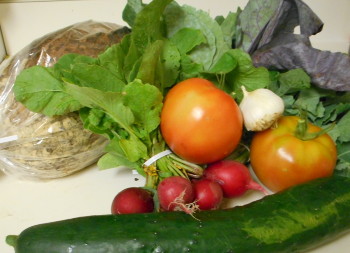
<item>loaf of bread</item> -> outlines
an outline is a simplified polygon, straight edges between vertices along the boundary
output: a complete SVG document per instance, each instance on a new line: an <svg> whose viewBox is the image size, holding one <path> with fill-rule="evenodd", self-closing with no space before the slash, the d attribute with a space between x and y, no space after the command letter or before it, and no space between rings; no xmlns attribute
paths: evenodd
<svg viewBox="0 0 350 253"><path fill-rule="evenodd" d="M130 32L128 28L111 23L97 22L89 20L69 26L46 35L34 41L13 56L1 64L0 73L0 169L6 174L15 176L22 179L50 179L68 176L93 164L103 153L108 140L101 136L84 129L78 115L74 113L68 115L56 117L49 117L29 111L20 103L15 100L12 90L16 77L23 69L36 65L51 66L62 56L68 53L76 53L95 57L108 47L120 41L124 35Z"/></svg>

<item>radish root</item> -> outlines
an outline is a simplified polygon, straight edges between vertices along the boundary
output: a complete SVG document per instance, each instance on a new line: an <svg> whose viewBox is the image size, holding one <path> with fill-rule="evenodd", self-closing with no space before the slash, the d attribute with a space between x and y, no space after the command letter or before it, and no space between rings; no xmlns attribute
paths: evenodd
<svg viewBox="0 0 350 253"><path fill-rule="evenodd" d="M191 215L194 218L198 220L193 214L199 210L199 205L196 204L196 201L194 201L190 203L184 203L184 200L185 190L181 192L181 193L174 201L170 203L168 207L172 206L170 205L175 205L174 209L172 210L177 211L183 211L187 214Z"/></svg>

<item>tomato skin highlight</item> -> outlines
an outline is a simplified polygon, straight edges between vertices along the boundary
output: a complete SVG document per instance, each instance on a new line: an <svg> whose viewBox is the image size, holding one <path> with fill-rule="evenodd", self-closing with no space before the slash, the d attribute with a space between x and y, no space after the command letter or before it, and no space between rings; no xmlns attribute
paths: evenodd
<svg viewBox="0 0 350 253"><path fill-rule="evenodd" d="M208 80L200 78L190 78L175 85L166 96L161 114L161 121L160 128L164 139L172 151L182 158L188 161L199 164L204 164L214 162L222 159L230 154L236 147L241 139L243 128L243 120L241 112L235 100L229 95L218 88Z"/></svg>
<svg viewBox="0 0 350 253"><path fill-rule="evenodd" d="M300 117L294 116L283 116L278 120L276 128L272 128L264 131L255 133L251 145L250 157L251 165L255 173L261 182L272 191L277 192L298 184L303 183L318 178L332 176L337 160L337 152L335 143L328 134L324 134L312 140L304 141L293 135ZM309 123L308 126L308 132L317 132L322 129Z"/></svg>

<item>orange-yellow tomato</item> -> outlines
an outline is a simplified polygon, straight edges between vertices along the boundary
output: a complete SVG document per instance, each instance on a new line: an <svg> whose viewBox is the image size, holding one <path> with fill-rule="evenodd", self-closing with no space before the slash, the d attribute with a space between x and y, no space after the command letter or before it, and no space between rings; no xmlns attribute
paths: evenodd
<svg viewBox="0 0 350 253"><path fill-rule="evenodd" d="M165 141L173 152L182 158L193 163L204 164L213 162L222 159L230 154L236 147L241 139L243 127L243 119L239 107L233 98L209 81L201 78L191 78L177 84L172 88L166 96L161 114L161 132Z"/></svg>
<svg viewBox="0 0 350 253"><path fill-rule="evenodd" d="M255 134L252 141L250 153L250 159L252 168L259 179L266 187L275 192L280 191L297 184L304 183L311 180L332 175L337 161L337 155L336 146L334 142L328 134L323 134L314 139L308 140L302 140L295 136L296 127L300 118L296 116L283 116L278 121L276 127ZM322 129L308 122L308 133L318 132Z"/></svg>

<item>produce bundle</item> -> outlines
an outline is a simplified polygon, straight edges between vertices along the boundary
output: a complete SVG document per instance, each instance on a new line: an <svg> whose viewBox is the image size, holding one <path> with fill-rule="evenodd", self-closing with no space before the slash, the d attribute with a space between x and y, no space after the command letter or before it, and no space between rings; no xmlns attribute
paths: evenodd
<svg viewBox="0 0 350 253"><path fill-rule="evenodd" d="M327 223L334 216L321 210L329 208L343 216L343 209L338 205L348 206L348 193L339 184L347 188L350 164L349 148L350 144L350 100L349 55L322 51L312 47L308 37L321 31L323 23L303 1L266 1L250 0L245 8L212 19L207 12L169 0L153 0L147 5L138 0L129 0L123 12L123 17L132 30L120 42L109 47L95 58L78 54L66 54L52 67L36 66L22 71L16 80L14 91L17 99L30 110L50 117L78 112L85 129L110 139L104 154L97 163L100 169L127 167L146 177L145 186L140 188L131 187L119 193L112 202L112 214L122 214L155 212L150 215L128 215L110 226L112 230L133 219L146 223L169 222L178 219L186 224L184 230L193 232L196 227L211 225L217 230L232 215L240 218L244 210L212 211L220 208L223 199L241 196L248 190L259 190L264 196L260 203L247 208L252 216L242 224L235 239L214 243L224 252L239 250L230 246L239 236L247 237L247 229L260 239L243 248L242 252L254 252L256 245L265 245L265 252L299 252L324 237L322 233L313 236L303 232L291 235L286 232L282 247L291 247L290 251L277 248L275 238L284 234L277 230L266 233L265 226L253 228L255 216L259 216L259 206L270 206L265 211L276 215L276 220L286 210L271 206L289 199L298 202L287 208L308 209L307 204L295 200L304 189L309 202L316 196L315 188L342 194L343 198L312 203L321 213L286 213L286 223L282 218L281 224L297 223L300 227L326 231ZM138 234L135 240L127 245L123 240L111 243L110 253L122 248L129 253L131 248L139 252L171 250L156 235L154 244L138 242ZM77 230L94 222L102 224L108 223L113 216L67 221ZM199 246L192 249L196 252L203 252L205 240L213 234L205 230L205 236L198 238ZM62 234L71 233L82 241L91 239L77 236L75 231L66 231L65 222L51 225L63 229ZM334 224L339 232L348 230L347 220L338 219ZM177 248L185 239L180 236L174 247L175 253L188 248ZM324 224L310 221L312 215L320 216ZM309 238L295 246L300 234ZM262 185L251 175L250 165ZM37 229L45 235L46 225ZM293 33L296 26L300 26L300 34ZM17 239L9 237L16 246ZM180 214L166 214L177 210ZM320 178L328 179L311 182ZM277 196L265 196L272 193ZM231 231L237 228L227 227Z"/></svg>
<svg viewBox="0 0 350 253"><path fill-rule="evenodd" d="M348 56L344 54L327 52L327 60L314 66L312 71L306 72L308 68L297 64L283 68L271 65L271 60L264 64L261 57L277 50L279 44L290 49L290 56L279 60L302 62L309 62L307 51L324 58L324 52L302 44L311 35L321 31L322 23L314 13L301 1L268 1L260 7L256 1L250 1L244 9L231 12L225 17L211 18L208 13L186 5L181 6L174 1L153 1L147 5L137 1L129 1L123 12L124 20L131 26L132 32L124 37L122 41L108 48L95 58L77 54L66 54L52 67L36 66L22 71L16 81L14 89L16 99L31 110L48 116L63 115L73 112L79 112L85 128L109 138L110 142L106 150L107 154L98 161L99 168L104 169L125 166L135 170L147 178L146 186L154 188L161 179L174 175L200 177L204 167L173 154L165 156L148 165L147 161L154 156L168 149L160 130L160 113L162 109L164 97L175 84L190 78L202 78L210 81L220 89L231 95L238 104L243 100L242 86L247 92L263 88L271 90L284 100L284 115L298 115L301 109L306 111L310 121L322 128L336 121L337 125L329 133L338 145L338 169L346 175L349 160L346 151L350 141L347 123L350 118L348 97L349 81L347 68ZM298 44L295 40L293 45L303 45L305 53L301 55L294 53L295 48L279 42L282 35L304 39ZM245 130L240 140L243 145L249 146L252 133ZM252 12L266 13L263 17L252 24L248 18ZM327 83L318 82L316 77L324 69L333 76L323 78ZM301 34L296 35L291 32L298 24L301 28ZM211 136L219 135L221 130L217 129ZM304 13L303 19L299 18L298 13ZM189 130L193 135L198 129ZM238 148L236 153L242 154Z"/></svg>

